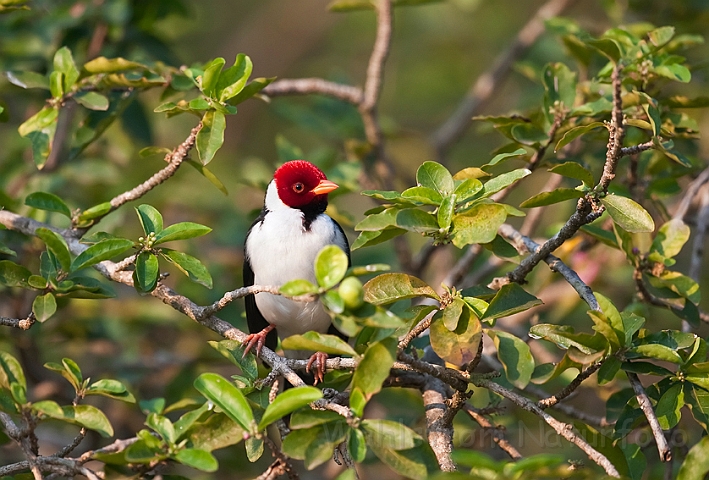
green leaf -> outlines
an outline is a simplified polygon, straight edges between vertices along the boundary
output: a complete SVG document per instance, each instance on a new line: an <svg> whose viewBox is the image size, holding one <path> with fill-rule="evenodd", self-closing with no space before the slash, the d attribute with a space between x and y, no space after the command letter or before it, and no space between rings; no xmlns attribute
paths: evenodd
<svg viewBox="0 0 709 480"><path fill-rule="evenodd" d="M407 189L401 193L401 197L407 200L424 204L437 206L443 201L443 196L437 190L424 186L416 186Z"/></svg>
<svg viewBox="0 0 709 480"><path fill-rule="evenodd" d="M101 241L89 247L74 259L69 270L73 272L111 258L123 253L129 249L134 245L132 241L127 239L118 238Z"/></svg>
<svg viewBox="0 0 709 480"><path fill-rule="evenodd" d="M42 210L57 212L71 219L71 211L64 201L56 195L46 192L34 192L27 196L25 200L25 205Z"/></svg>
<svg viewBox="0 0 709 480"><path fill-rule="evenodd" d="M661 133L661 129L662 123L659 110L657 106L657 100L651 99L650 103L644 103L642 106L651 124L652 130L654 136L659 136Z"/></svg>
<svg viewBox="0 0 709 480"><path fill-rule="evenodd" d="M395 450L379 442L379 437L368 435L367 442L373 452L380 460L391 468L396 472L406 478L410 478L416 480L424 480L439 469L433 453L427 443L416 439L416 447L404 450Z"/></svg>
<svg viewBox="0 0 709 480"><path fill-rule="evenodd" d="M378 231L387 227L396 225L396 220L398 213L402 210L399 208L387 208L382 211L377 213L368 215L353 228L358 231Z"/></svg>
<svg viewBox="0 0 709 480"><path fill-rule="evenodd" d="M686 403L690 410L695 420L703 427L705 431L709 430L709 393L704 389L700 388L689 382L684 382L684 395Z"/></svg>
<svg viewBox="0 0 709 480"><path fill-rule="evenodd" d="M566 325L538 324L531 327L529 334L531 338L543 338L556 344L559 348L566 349L574 347L586 355L591 355L603 350L605 346L605 341L598 341L604 338L597 335L591 335L584 333L575 333L573 327Z"/></svg>
<svg viewBox="0 0 709 480"><path fill-rule="evenodd" d="M601 201L610 215L614 222L630 233L635 233L650 232L654 231L655 225L653 220L649 213L640 205L631 199L621 196L611 194L601 199Z"/></svg>
<svg viewBox="0 0 709 480"><path fill-rule="evenodd" d="M143 204L135 208L144 232L146 236L152 233L158 234L162 232L163 228L163 218L159 211L150 205L146 204Z"/></svg>
<svg viewBox="0 0 709 480"><path fill-rule="evenodd" d="M271 83L276 80L276 77L265 78L261 77L253 80L246 85L241 92L231 99L229 103L232 105L237 105L242 102L246 100L255 96Z"/></svg>
<svg viewBox="0 0 709 480"><path fill-rule="evenodd" d="M352 383L352 393L356 392L354 398L351 398L350 406L357 416L362 416L366 404L372 396L381 390L382 384L388 376L395 359L397 343L395 338L389 337L368 346L360 362L357 366L354 373Z"/></svg>
<svg viewBox="0 0 709 480"><path fill-rule="evenodd" d="M363 462L366 456L367 447L366 446L366 441L364 435L360 429L350 429L347 444L347 448L353 460L357 463Z"/></svg>
<svg viewBox="0 0 709 480"><path fill-rule="evenodd" d="M22 368L18 360L13 356L6 352L0 351L0 387L10 390L12 384L17 384L26 390L26 379Z"/></svg>
<svg viewBox="0 0 709 480"><path fill-rule="evenodd" d="M227 416L237 423L245 430L255 434L255 422L252 410L243 393L232 384L220 375L215 373L203 373L195 380L194 385L196 389L208 399L218 406Z"/></svg>
<svg viewBox="0 0 709 480"><path fill-rule="evenodd" d="M455 193L451 195L446 197L440 206L437 213L437 218L438 226L442 229L446 230L450 227L455 206L457 202L457 197Z"/></svg>
<svg viewBox="0 0 709 480"><path fill-rule="evenodd" d="M690 236L690 229L681 219L677 218L667 222L660 227L654 239L650 248L650 252L657 252L666 258L673 258L679 253L684 245L688 240Z"/></svg>
<svg viewBox="0 0 709 480"><path fill-rule="evenodd" d="M225 186L218 178L218 177L205 166L193 160L189 159L188 158L187 163L194 168L211 183L225 195L228 195L228 191Z"/></svg>
<svg viewBox="0 0 709 480"><path fill-rule="evenodd" d="M0 263L0 283L12 287L26 287L28 284L28 280L32 274L28 269L9 260L2 260Z"/></svg>
<svg viewBox="0 0 709 480"><path fill-rule="evenodd" d="M322 391L317 388L309 386L300 387L289 389L278 395L273 402L268 405L258 425L258 430L262 432L268 425L290 413L315 401L323 397Z"/></svg>
<svg viewBox="0 0 709 480"><path fill-rule="evenodd" d="M482 197L486 198L503 189L511 185L521 179L531 174L530 169L522 168L498 175L487 181L484 186Z"/></svg>
<svg viewBox="0 0 709 480"><path fill-rule="evenodd" d="M100 111L104 111L108 110L110 104L108 98L105 96L96 92L90 91L85 92L81 92L77 94L73 97L78 103L91 110Z"/></svg>
<svg viewBox="0 0 709 480"><path fill-rule="evenodd" d="M568 200L581 198L585 196L584 192L576 189L568 188L558 188L554 190L540 193L531 197L520 204L520 207L525 208L533 208L550 205Z"/></svg>
<svg viewBox="0 0 709 480"><path fill-rule="evenodd" d="M291 280L280 287L279 291L283 294L291 297L309 294L316 294L319 292L319 288L308 280L300 279Z"/></svg>
<svg viewBox="0 0 709 480"><path fill-rule="evenodd" d="M202 127L197 135L196 144L200 160L203 165L207 165L213 158L215 154L221 147L224 141L224 133L226 126L226 121L224 113L213 110L208 110L204 115L202 121Z"/></svg>
<svg viewBox="0 0 709 480"><path fill-rule="evenodd" d="M156 288L159 276L159 264L157 256L151 252L147 251L143 251L136 257L135 264L135 268L133 272L133 280L136 290L143 293L148 293Z"/></svg>
<svg viewBox="0 0 709 480"><path fill-rule="evenodd" d="M7 71L3 73L11 83L24 89L41 88L39 89L49 90L49 83L47 77L36 72L24 71Z"/></svg>
<svg viewBox="0 0 709 480"><path fill-rule="evenodd" d="M465 212L455 215L452 220L452 242L456 247L461 248L470 244L481 244L488 243L494 240L498 229L507 218L507 212L504 206L496 203L485 203L477 205Z"/></svg>
<svg viewBox="0 0 709 480"><path fill-rule="evenodd" d="M39 322L42 323L51 317L56 312L57 306L55 296L50 292L36 297L32 305L32 311Z"/></svg>
<svg viewBox="0 0 709 480"><path fill-rule="evenodd" d="M652 358L677 364L682 364L682 357L673 349L664 345L656 344L643 344L632 348L627 352L636 354L643 358Z"/></svg>
<svg viewBox="0 0 709 480"><path fill-rule="evenodd" d="M457 198L457 203L462 203L481 192L483 188L483 184L476 178L468 178L461 182L456 188L454 192Z"/></svg>
<svg viewBox="0 0 709 480"><path fill-rule="evenodd" d="M554 117L554 111L561 109L563 111L569 111L573 108L576 95L576 73L571 71L564 63L550 63L544 69L542 75L542 79L546 94L544 100L545 114L551 122Z"/></svg>
<svg viewBox="0 0 709 480"><path fill-rule="evenodd" d="M169 249L163 248L160 254L166 259L173 264L192 281L211 289L213 285L213 281L211 275L205 266L196 258L188 254Z"/></svg>
<svg viewBox="0 0 709 480"><path fill-rule="evenodd" d="M150 413L147 418L145 424L160 435L164 441L171 445L175 444L177 437L173 424L167 417L154 413Z"/></svg>
<svg viewBox="0 0 709 480"><path fill-rule="evenodd" d="M463 308L466 308L467 305L463 299L459 298L456 298L443 309L442 320L443 323L448 330L453 331L457 328L458 322L460 317L463 312Z"/></svg>
<svg viewBox="0 0 709 480"><path fill-rule="evenodd" d="M201 82L201 89L204 94L210 97L216 98L216 89L222 69L225 63L225 59L220 57L213 60L205 67Z"/></svg>
<svg viewBox="0 0 709 480"><path fill-rule="evenodd" d="M217 91L219 95L219 101L224 102L231 99L244 90L247 81L252 72L253 66L251 59L244 54L238 54L233 65L222 72L217 85Z"/></svg>
<svg viewBox="0 0 709 480"><path fill-rule="evenodd" d="M527 150L523 148L518 148L512 152L508 152L497 154L491 161L484 165L484 167L491 166L495 165L510 158L521 156L527 154Z"/></svg>
<svg viewBox="0 0 709 480"><path fill-rule="evenodd" d="M577 138L589 132L599 128L604 127L605 129L605 124L601 122L592 122L592 123L585 125L574 127L565 132L563 136L557 143L554 150L556 152L563 148ZM574 163L573 161L568 163Z"/></svg>
<svg viewBox="0 0 709 480"><path fill-rule="evenodd" d="M678 81L682 83L689 83L691 80L691 72L686 66L676 63L674 64L660 65L653 67L653 71L657 74L663 77Z"/></svg>
<svg viewBox="0 0 709 480"><path fill-rule="evenodd" d="M218 460L209 452L204 450L192 448L186 448L177 452L174 458L179 462L183 464L205 472L214 472L218 470Z"/></svg>
<svg viewBox="0 0 709 480"><path fill-rule="evenodd" d="M709 471L709 436L703 436L690 450L683 462L676 477L676 480L703 480Z"/></svg>
<svg viewBox="0 0 709 480"><path fill-rule="evenodd" d="M511 283L502 286L490 303L481 320L489 320L509 316L529 309L543 303L541 300L525 291L523 288L516 283Z"/></svg>
<svg viewBox="0 0 709 480"><path fill-rule="evenodd" d="M71 264L71 258L68 245L62 236L52 230L42 227L36 230L36 234L45 244L48 250L52 252L59 263L64 272L68 272Z"/></svg>
<svg viewBox="0 0 709 480"><path fill-rule="evenodd" d="M35 289L42 290L46 289L48 285L48 281L44 277L37 275L32 275L28 278L27 282L29 286Z"/></svg>
<svg viewBox="0 0 709 480"><path fill-rule="evenodd" d="M482 339L482 327L478 318L468 307L464 307L457 322L455 330L449 330L444 322L437 319L431 324L430 331L430 336L431 346L435 353L448 362L458 366L462 366L473 360L477 354L478 347Z"/></svg>
<svg viewBox="0 0 709 480"><path fill-rule="evenodd" d="M368 439L388 448L395 450L406 450L415 447L417 440L422 442L422 438L410 428L399 422L389 420L371 419L366 419L361 422L362 431Z"/></svg>
<svg viewBox="0 0 709 480"><path fill-rule="evenodd" d="M153 245L157 245L168 242L193 238L205 235L213 230L211 228L203 225L191 222L182 222L168 226L163 230L157 233Z"/></svg>
<svg viewBox="0 0 709 480"><path fill-rule="evenodd" d="M679 422L681 418L681 409L684 405L684 393L682 383L676 383L663 393L658 402L655 408L655 413L662 429L667 430L675 427Z"/></svg>
<svg viewBox="0 0 709 480"><path fill-rule="evenodd" d="M598 370L597 376L599 385L603 385L613 380L621 367L622 363L617 357L611 356L606 359L602 365Z"/></svg>
<svg viewBox="0 0 709 480"><path fill-rule="evenodd" d="M524 389L530 381L534 368L535 363L528 345L524 341L509 333L501 331L489 330L485 331L493 340L497 349L498 358L502 363L507 377L510 382L518 388Z"/></svg>
<svg viewBox="0 0 709 480"><path fill-rule="evenodd" d="M282 341L282 348L290 350L300 350L317 351L335 355L344 355L354 357L359 356L353 348L346 342L337 336L329 334L323 334L312 330L301 335L295 335L288 337Z"/></svg>
<svg viewBox="0 0 709 480"><path fill-rule="evenodd" d="M97 218L102 217L110 212L113 208L110 202L103 202L103 203L96 205L85 210L78 216L78 222L79 226L88 226L92 224L91 220Z"/></svg>
<svg viewBox="0 0 709 480"><path fill-rule="evenodd" d="M111 379L102 379L93 383L86 391L86 395L99 395L124 401L128 403L135 403L135 399L133 396L121 382Z"/></svg>
<svg viewBox="0 0 709 480"><path fill-rule="evenodd" d="M327 245L319 252L315 260L315 276L321 288L328 289L333 287L343 279L347 271L349 264L349 260L346 253L338 246L334 245Z"/></svg>
<svg viewBox="0 0 709 480"><path fill-rule="evenodd" d="M90 405L77 405L75 406L63 406L63 420L73 423L97 432L103 437L112 437L114 433L113 429L108 419L102 411L95 407Z"/></svg>
<svg viewBox="0 0 709 480"><path fill-rule="evenodd" d="M594 180L593 174L587 169L577 162L570 161L555 166L548 170L549 171L564 176L582 181L585 186L589 187L593 186Z"/></svg>
<svg viewBox="0 0 709 480"><path fill-rule="evenodd" d="M671 40L675 33L675 27L671 26L663 26L648 32L648 37L651 43L656 47L660 47L666 44Z"/></svg>
<svg viewBox="0 0 709 480"><path fill-rule="evenodd" d="M444 197L450 195L455 189L455 183L451 174L448 169L439 163L429 161L423 163L416 172L416 182L419 186L433 189Z"/></svg>
<svg viewBox="0 0 709 480"><path fill-rule="evenodd" d="M439 229L438 223L435 216L422 210L416 209L405 209L398 212L396 219L396 226L403 229L419 233L429 233L438 231Z"/></svg>
<svg viewBox="0 0 709 480"><path fill-rule="evenodd" d="M351 250L353 251L363 247L376 245L387 241L395 237L406 233L406 230L397 228L386 228L388 229L377 231L363 231L351 246Z"/></svg>
<svg viewBox="0 0 709 480"><path fill-rule="evenodd" d="M61 407L55 401L47 400L43 401L35 402L32 403L32 410L39 413L43 414L51 418L63 419L63 411Z"/></svg>
<svg viewBox="0 0 709 480"><path fill-rule="evenodd" d="M140 69L148 69L145 65L118 57L109 59L103 56L95 58L84 64L83 69L92 74L103 73L113 73L127 70Z"/></svg>
<svg viewBox="0 0 709 480"><path fill-rule="evenodd" d="M234 340L224 340L219 342L213 341L208 342L212 347L230 361L241 368L243 374L251 380L258 378L258 369L256 359L254 355L243 355L244 349L242 343Z"/></svg>
<svg viewBox="0 0 709 480"><path fill-rule="evenodd" d="M384 273L370 280L363 286L365 293L364 301L377 305L381 305L391 303L400 300L422 296L438 300L440 299L435 290L423 281L416 277L401 273Z"/></svg>
<svg viewBox="0 0 709 480"><path fill-rule="evenodd" d="M68 47L64 46L55 53L54 60L54 70L63 73L63 91L68 92L79 78L79 72L72 56L72 54Z"/></svg>

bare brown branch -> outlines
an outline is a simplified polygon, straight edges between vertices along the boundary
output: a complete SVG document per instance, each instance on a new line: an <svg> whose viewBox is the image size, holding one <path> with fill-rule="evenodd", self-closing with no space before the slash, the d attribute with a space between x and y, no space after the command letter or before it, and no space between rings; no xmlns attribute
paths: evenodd
<svg viewBox="0 0 709 480"><path fill-rule="evenodd" d="M609 476L619 478L620 474L607 457L595 449L579 435L575 432L572 425L557 420L536 405L537 404L522 396L505 388L494 382L481 378L472 378L473 382L476 386L485 388L506 398L525 410L530 412L540 417L561 436L581 449L593 462L602 467Z"/></svg>
<svg viewBox="0 0 709 480"><path fill-rule="evenodd" d="M606 159L602 175L598 185L604 193L608 191L608 187L615 176L615 172L618 161L622 155L622 144L625 132L623 117L621 90L622 84L621 71L622 73L622 64L617 62L612 73L613 102L613 106L609 131L609 138L606 153Z"/></svg>
<svg viewBox="0 0 709 480"><path fill-rule="evenodd" d="M627 376L634 391L640 407L649 423L652 432L655 439L660 459L663 462L669 462L672 457L672 453L670 449L661 427L653 409L651 402L637 376L636 373L626 372Z"/></svg>
<svg viewBox="0 0 709 480"><path fill-rule="evenodd" d="M355 106L359 106L363 101L364 96L362 90L358 87L332 82L319 78L305 78L301 79L281 79L274 82L263 89L262 92L267 95L272 97L290 95L302 95L317 94L327 96L347 102Z"/></svg>
<svg viewBox="0 0 709 480"><path fill-rule="evenodd" d="M488 419L475 408L469 405L464 405L464 411L486 431L491 433L493 441L506 453L514 460L518 460L523 458L520 452L512 445L507 440L504 435L502 430L493 425Z"/></svg>

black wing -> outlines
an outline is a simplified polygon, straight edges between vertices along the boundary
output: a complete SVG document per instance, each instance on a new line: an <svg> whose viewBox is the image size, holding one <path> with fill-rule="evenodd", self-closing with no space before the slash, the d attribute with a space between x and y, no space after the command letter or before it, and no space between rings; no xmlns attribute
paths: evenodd
<svg viewBox="0 0 709 480"><path fill-rule="evenodd" d="M270 325L261 313L256 303L255 295L249 295L245 297L245 306L248 328L250 333L258 333ZM249 253L245 248L245 256L243 266L243 278L244 286L249 286L254 285L254 273L250 264ZM273 351L277 346L277 333L275 329L267 334L265 345ZM267 211L263 210L259 216L252 225L247 233L247 239L254 226L262 222Z"/></svg>

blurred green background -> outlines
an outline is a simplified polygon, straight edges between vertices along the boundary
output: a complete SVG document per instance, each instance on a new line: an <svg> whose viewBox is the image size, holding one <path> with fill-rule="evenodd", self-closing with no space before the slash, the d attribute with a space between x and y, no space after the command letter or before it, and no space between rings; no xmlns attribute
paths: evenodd
<svg viewBox="0 0 709 480"><path fill-rule="evenodd" d="M213 0L191 1L151 0L31 1L32 11L0 16L0 70L30 69L44 74L57 48L69 45L78 63L83 62L98 25L107 30L100 54L148 62L163 61L177 66L199 64L222 55L229 63L240 52L254 60L254 77L302 78L317 77L362 86L376 29L374 12L330 13L325 0ZM364 139L357 109L331 99L313 96L273 98L269 103L253 99L239 106L238 115L229 117L225 144L209 166L230 192L225 196L189 166L139 201L159 208L168 224L190 220L213 227L213 233L190 243L186 251L200 258L214 277L213 291L192 283L173 269L167 283L199 304L206 304L241 285L242 241L262 202L264 188L277 164L296 155L318 163L342 188L332 204L351 241L357 237L351 228L374 203L358 194L357 163L351 162L353 143ZM234 372L206 342L217 336L164 305L119 284L116 298L108 301L73 300L46 323L27 332L0 329L0 349L11 352L23 361L35 398L72 399L69 385L41 365L70 356L95 380L103 376L124 380L139 400L163 396L170 402L196 394L191 382L202 371ZM387 140L387 151L397 169L396 187L411 186L416 168L435 154L428 137L449 117L477 77L490 68L496 56L510 46L520 29L544 2L535 0L449 0L421 6L395 9L393 42L386 66L379 112ZM74 208L84 208L105 201L145 180L163 165L160 157L140 158L139 149L152 145L172 148L181 142L198 120L186 115L168 119L151 111L161 103L158 90L140 95L100 140L77 159L49 173L35 170L27 140L17 134L17 126L41 107L44 100L36 91L19 89L0 76L0 104L6 107L0 127L0 206L25 215L24 196L35 190L54 191ZM680 34L709 35L709 2L705 0L586 0L574 2L564 13L594 35L618 24L641 22L675 26ZM505 114L539 105L543 91L538 74L547 62L569 60L561 41L547 32L519 60L480 114ZM597 287L624 305L632 295L631 270L619 255L595 256L592 263L576 256L571 265L588 273ZM451 171L485 163L505 139L485 123L474 122L444 161ZM534 282L549 307L541 312L543 322L586 320L577 298L567 293L544 267L538 268ZM402 420L422 432L420 394L389 388L368 409L367 416ZM583 456L560 442L522 412L505 426L524 455L556 448L577 459ZM187 469L177 471L192 478L244 478L259 475L271 461L268 455L250 465L241 444L216 452L222 468L212 476ZM135 434L145 419L135 405L91 399L105 409L119 438ZM702 45L690 51L693 79L681 92L690 97L706 94L708 46ZM123 208L102 221L100 229L130 238L140 236L140 224L132 208ZM456 437L461 446L473 446L503 459L501 452L466 419L459 416ZM29 291L0 290L0 315L12 317L27 315L34 295ZM353 264L383 262L398 266L390 244L353 253ZM437 253L424 279L437 286L458 252L443 250ZM568 216L570 204L549 209L536 234L548 238ZM509 199L514 206L541 188L546 178L542 173ZM223 310L220 317L245 329L241 301ZM76 433L43 427L39 433L59 447ZM363 471L366 478L389 477L390 471L372 458ZM330 462L305 478L332 478L342 469ZM38 239L17 254L37 260L43 247ZM704 137L687 153L705 159L709 145ZM0 459L7 462L19 459L15 450L0 445ZM691 110L702 131L707 131L708 112ZM648 320L678 328L677 319L661 314ZM17 233L0 232L9 247L20 245ZM95 447L101 440L91 435L82 448ZM410 238L414 252L423 245L420 238ZM61 226L61 218L34 216ZM487 398L474 398L475 405L485 406ZM534 354L552 355L539 346Z"/></svg>

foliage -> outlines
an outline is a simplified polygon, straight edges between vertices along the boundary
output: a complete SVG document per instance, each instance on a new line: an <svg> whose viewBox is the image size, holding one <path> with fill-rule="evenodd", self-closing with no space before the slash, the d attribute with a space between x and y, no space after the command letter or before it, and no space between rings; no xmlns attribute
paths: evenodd
<svg viewBox="0 0 709 480"><path fill-rule="evenodd" d="M564 47L541 64L534 56L516 68L539 87L529 89L530 108L522 113L475 115L475 123L504 136L504 144L472 161L448 157L448 145L438 145L436 160L401 160L390 146L405 129L378 117L376 104L382 77L370 72L363 89L316 79L307 88L276 78L252 78L255 66L247 54L239 53L230 67L222 57L182 67L170 51L170 42L150 33L153 22L187 14L181 2L55 2L42 8L21 0L0 1L0 37L14 42L0 59L7 83L0 85L0 113L11 127L0 132L8 147L0 164L0 292L3 328L13 332L0 342L0 442L16 446L18 460L2 472L97 475L83 464L94 459L107 475L195 474L187 468L229 477L245 458L258 469L292 473L293 463L309 471L332 460L365 471L380 462L404 478L588 478L602 474L638 479L664 461L678 479L703 478L709 425L709 363L701 309L701 250L687 248L692 222L685 220L688 205L706 180L705 166L697 152L700 126L692 109L708 106L706 97L692 97L693 51L702 37L683 33L678 27L618 23L604 32L587 32L570 18L551 18L546 25L548 40ZM236 215L208 213L219 192L233 191L224 156L228 120L237 113L237 105L290 94L321 93L334 103L322 108L336 119L337 151L308 155L342 186L338 192L362 192L350 206L333 196L330 214L358 234L353 244L354 267L339 247L323 248L313 265L316 280L228 291L236 280L223 271L239 267L231 258L222 267L218 253L225 238L249 227L245 205ZM230 303L259 290L323 303L339 331L351 339L311 331L285 339L280 347L288 350L320 351L340 358L331 359L322 388L306 385L296 374L306 369L306 361L287 361L265 349L268 374L252 354L243 354L241 322ZM489 419L510 425L516 418L519 432L529 411L581 450L561 449L553 454L521 446L522 455ZM97 365L82 356L95 340L130 343L122 336L150 338L167 344L172 354L163 366L158 353L147 363L147 381L129 367L141 363L136 344ZM383 37L393 8L438 1L333 1L331 12L371 10ZM38 454L46 423L64 432L80 427L57 458ZM512 458L504 461L460 440L472 428L465 413ZM579 389L605 408L605 418L580 404L561 403ZM153 129L185 130L170 149L154 145ZM216 189L198 193L192 170L186 182L175 172L187 162ZM304 156L303 149L278 135L276 145L281 161ZM263 187L270 174L256 168L236 188ZM296 108L284 114L305 129L313 119ZM56 387L56 395L39 388L60 374L72 387ZM576 292L551 297L546 287L568 282ZM685 446L667 445L665 433L688 432ZM416 419L386 395L415 402ZM706 201L700 210L696 238L704 239ZM643 448L637 439L645 432L658 451ZM179 337L160 338L160 330L175 327ZM170 277L165 268L176 268L189 282ZM71 453L83 441L91 444L83 456ZM541 274L545 261L561 282ZM77 348L59 346L61 339L79 339ZM279 391L272 383L278 378L294 387ZM115 172L126 170L124 182L110 183ZM30 34L39 45L16 46ZM536 232L551 238L538 244L529 237ZM217 342L203 335L209 329L223 337ZM149 157L163 156L165 163L155 167ZM93 30L97 43L79 40ZM138 201L133 218L125 204ZM341 112L341 102L358 109Z"/></svg>

